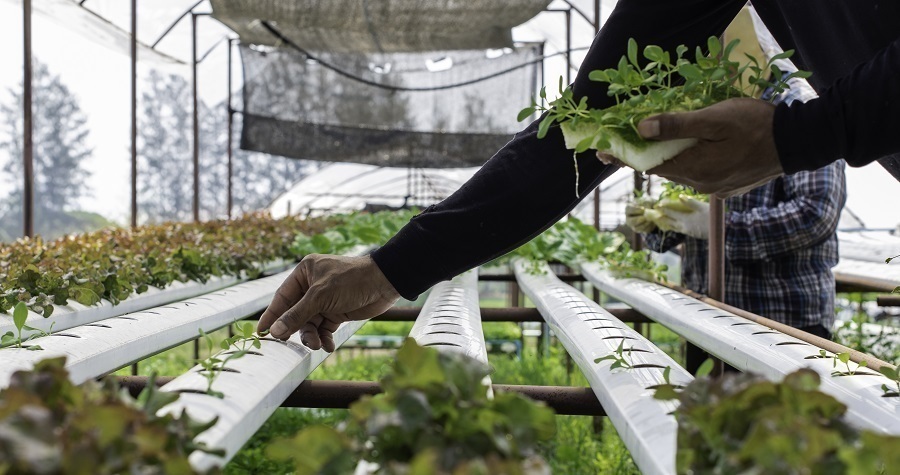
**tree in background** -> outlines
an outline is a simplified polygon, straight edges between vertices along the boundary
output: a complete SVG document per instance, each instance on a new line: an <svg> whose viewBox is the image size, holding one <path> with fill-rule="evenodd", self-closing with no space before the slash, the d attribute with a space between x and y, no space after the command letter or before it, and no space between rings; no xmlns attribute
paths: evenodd
<svg viewBox="0 0 900 475"><path fill-rule="evenodd" d="M156 222L173 220L181 222L192 218L192 147L191 143L192 123L190 108L191 99L190 86L184 78L176 75L163 75L154 70L150 72L150 78L142 88L138 134L138 205L143 221Z"/></svg>
<svg viewBox="0 0 900 475"><path fill-rule="evenodd" d="M50 238L68 233L85 231L108 225L108 221L98 215L73 211L79 199L90 194L85 183L91 173L84 165L93 152L87 145L88 132L87 120L75 97L58 76L51 73L45 64L34 60L33 93L34 192L35 233ZM10 89L12 104L0 104L0 126L3 130L0 151L5 152L7 159L0 170L3 176L5 196L0 196L0 240L10 240L22 235L23 159L23 86L21 82L17 89Z"/></svg>
<svg viewBox="0 0 900 475"><path fill-rule="evenodd" d="M142 99L139 133L139 207L143 221L192 220L193 181L192 176L192 130L190 85L183 77L175 75L165 75L152 71ZM276 197L317 167L309 162L241 150L235 145L234 154L233 198L234 202L233 217L247 212L266 208ZM204 220L227 217L227 111L224 102L210 109L201 100L199 104L200 134L200 217ZM235 144L239 133L241 114L235 114Z"/></svg>

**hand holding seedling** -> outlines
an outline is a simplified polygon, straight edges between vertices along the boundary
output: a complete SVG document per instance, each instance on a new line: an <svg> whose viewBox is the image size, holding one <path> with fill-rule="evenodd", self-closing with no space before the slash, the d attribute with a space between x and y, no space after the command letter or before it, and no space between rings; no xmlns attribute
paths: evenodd
<svg viewBox="0 0 900 475"><path fill-rule="evenodd" d="M261 317L257 330L261 332L268 330L276 338L285 340L297 331L301 331L301 341L312 350L324 349L329 352L335 349L333 334L343 322L355 320L364 320L379 315L388 309L399 299L399 295L375 263L369 256L357 257L311 254L304 258L278 290L272 302Z"/></svg>
<svg viewBox="0 0 900 475"><path fill-rule="evenodd" d="M669 140L683 138L697 138L699 143L649 171L654 174L691 186L701 193L708 193L728 197L751 190L783 174L774 140L772 126L775 107L765 101L749 98L739 98L725 101L697 111L661 114L644 120L638 125L638 130L644 138L652 140Z"/></svg>
<svg viewBox="0 0 900 475"><path fill-rule="evenodd" d="M709 203L686 197L681 197L673 200L664 200L655 208L659 213L652 221L658 228L664 231L673 231L699 239L708 239L709 221Z"/></svg>

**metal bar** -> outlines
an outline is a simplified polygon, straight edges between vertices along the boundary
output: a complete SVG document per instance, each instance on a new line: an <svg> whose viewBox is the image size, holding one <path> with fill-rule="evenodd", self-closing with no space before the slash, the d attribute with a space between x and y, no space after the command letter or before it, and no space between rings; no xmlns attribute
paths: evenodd
<svg viewBox="0 0 900 475"><path fill-rule="evenodd" d="M33 106L32 102L33 88L32 39L32 0L23 0L23 32L24 52L23 59L24 67L23 90L23 107L24 111L23 124L23 177L24 181L23 188L23 235L31 238L34 234L34 224L33 207L34 203L33 136Z"/></svg>
<svg viewBox="0 0 900 475"><path fill-rule="evenodd" d="M510 274L492 274L488 275L479 275L479 281L508 282L515 282L516 280L514 275ZM565 282L580 282L585 280L583 276L579 274L563 274L555 276Z"/></svg>
<svg viewBox="0 0 900 475"><path fill-rule="evenodd" d="M230 43L231 38L226 35L221 38L212 46L204 53L202 54L198 60L198 63L202 63L219 45L228 42ZM201 14L197 14L198 16Z"/></svg>
<svg viewBox="0 0 900 475"><path fill-rule="evenodd" d="M328 380L305 380L285 400L281 406L295 408L313 408L346 409L364 395L379 395L382 391L379 383L375 382ZM575 415L606 416L603 408L590 388L561 386L541 386L492 384L494 390L504 392L515 392L534 400L544 402L559 415ZM145 376L125 376L117 378L120 386L128 391L133 397L137 397L146 386L149 379ZM172 381L173 377L158 377L154 383L160 387Z"/></svg>
<svg viewBox="0 0 900 475"><path fill-rule="evenodd" d="M876 300L878 306L889 307L896 307L900 306L900 295L879 295Z"/></svg>
<svg viewBox="0 0 900 475"><path fill-rule="evenodd" d="M192 14L194 8L195 8L206 0L199 0L183 13L171 24L167 28L151 45L151 49L155 49L158 44L168 35L181 20L189 14Z"/></svg>
<svg viewBox="0 0 900 475"><path fill-rule="evenodd" d="M565 10L566 32L566 60L570 67L566 68L566 84L571 84L572 58L571 59L572 45L572 8Z"/></svg>
<svg viewBox="0 0 900 475"><path fill-rule="evenodd" d="M598 30L599 20L599 15L595 15L595 20L590 19L584 11L579 8L569 0L563 0L566 4L593 27Z"/></svg>
<svg viewBox="0 0 900 475"><path fill-rule="evenodd" d="M200 222L199 209L199 130L198 107L197 80L197 14L191 13L192 29L192 116L193 176L193 222Z"/></svg>
<svg viewBox="0 0 900 475"><path fill-rule="evenodd" d="M708 243L708 289L710 297L719 301L725 301L725 203L723 198L711 194L710 199L710 215ZM724 365L721 360L713 358L715 366L712 374L716 377L724 375Z"/></svg>
<svg viewBox="0 0 900 475"><path fill-rule="evenodd" d="M233 116L234 112L232 108L232 65L233 39L229 37L228 44L227 67L227 141L227 215L228 219L232 219L233 197Z"/></svg>
<svg viewBox="0 0 900 475"><path fill-rule="evenodd" d="M513 308L485 308L480 308L482 322L545 322L536 308L517 307ZM375 320L384 321L415 321L421 309L413 307L395 307L378 316L374 317ZM620 320L627 323L652 323L650 319L631 308L604 308Z"/></svg>
<svg viewBox="0 0 900 475"><path fill-rule="evenodd" d="M137 177L137 37L137 0L131 0L131 58L131 157L131 228L136 227L138 222Z"/></svg>

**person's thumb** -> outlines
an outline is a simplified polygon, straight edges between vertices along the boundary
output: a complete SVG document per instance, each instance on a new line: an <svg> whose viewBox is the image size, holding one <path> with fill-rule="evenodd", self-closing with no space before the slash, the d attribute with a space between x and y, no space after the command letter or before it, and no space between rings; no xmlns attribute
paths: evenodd
<svg viewBox="0 0 900 475"><path fill-rule="evenodd" d="M710 138L712 130L708 114L704 109L690 112L666 113L649 117L641 121L638 125L638 131L643 138L655 140L668 140L690 138Z"/></svg>

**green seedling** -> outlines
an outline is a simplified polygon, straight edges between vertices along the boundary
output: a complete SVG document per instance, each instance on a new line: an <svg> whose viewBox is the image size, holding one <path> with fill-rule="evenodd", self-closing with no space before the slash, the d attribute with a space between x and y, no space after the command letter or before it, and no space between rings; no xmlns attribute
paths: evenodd
<svg viewBox="0 0 900 475"><path fill-rule="evenodd" d="M218 346L221 351L213 355L215 344L209 335L200 330L200 334L206 345L209 357L199 362L203 375L207 381L207 387L205 392L209 395L220 398L225 398L223 393L212 389L212 385L221 373L226 370L228 363L237 359L241 358L254 349L261 349L260 335L254 332L254 324L247 322L234 324L235 335L220 342Z"/></svg>
<svg viewBox="0 0 900 475"><path fill-rule="evenodd" d="M867 366L867 362L864 360L858 363L856 367L852 369L850 364L851 356L849 352L843 352L835 355L833 362L834 371L832 371L832 376L836 377L839 376L850 376L855 375L858 370ZM839 360L845 367L844 371L837 369L838 365Z"/></svg>
<svg viewBox="0 0 900 475"><path fill-rule="evenodd" d="M607 360L612 360L613 362L609 369L612 370L619 368L632 369L634 365L632 357L633 347L629 348L624 348L625 339L622 340L616 350L611 354L603 357L597 358L593 361L596 363Z"/></svg>
<svg viewBox="0 0 900 475"><path fill-rule="evenodd" d="M12 346L19 348L23 348L23 343L31 338L48 335L49 333L39 329L29 326L25 324L28 314L28 309L25 302L20 302L16 304L13 313L13 320L16 331L15 335L11 330L0 337L0 348ZM28 338L22 338L22 330L36 331L40 333ZM33 351L43 349L38 345L28 345L27 349ZM52 322L49 330L52 332L52 327L55 322Z"/></svg>
<svg viewBox="0 0 900 475"><path fill-rule="evenodd" d="M653 387L654 391L653 399L664 400L676 400L680 397L682 386L672 384L670 378L671 368L670 366L666 366L663 371L663 376L664 384L660 384Z"/></svg>
<svg viewBox="0 0 900 475"><path fill-rule="evenodd" d="M900 397L900 368L892 368L888 366L882 366L878 369L880 373L892 381L891 387L886 384L882 384L881 388L884 392L883 397Z"/></svg>
<svg viewBox="0 0 900 475"><path fill-rule="evenodd" d="M772 62L791 57L793 50L782 53L763 63L749 55L739 62L729 57L738 43L737 39L724 46L716 37L709 37L706 52L698 47L692 59L687 56L688 48L682 45L676 49L675 56L658 46L648 45L640 57L638 45L634 39L629 40L627 54L621 58L616 68L589 72L589 79L606 85L608 95L614 97L616 104L604 109L591 109L587 97L576 98L572 89L559 82L559 97L546 104L547 92L542 88L538 99L519 113L518 120L526 120L537 112L546 113L538 127L538 137L543 138L554 124L561 127L567 147L578 153L593 149L610 153L636 170L645 171L658 165L696 143L693 139L656 142L643 140L636 127L642 119L660 113L693 111L735 97L757 97L770 86L776 94L788 89L788 81L793 77L807 78L811 73L801 71L785 74Z"/></svg>

